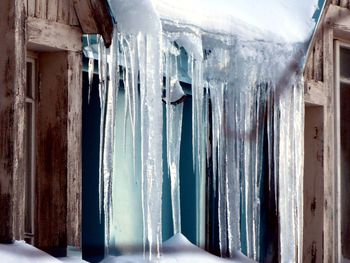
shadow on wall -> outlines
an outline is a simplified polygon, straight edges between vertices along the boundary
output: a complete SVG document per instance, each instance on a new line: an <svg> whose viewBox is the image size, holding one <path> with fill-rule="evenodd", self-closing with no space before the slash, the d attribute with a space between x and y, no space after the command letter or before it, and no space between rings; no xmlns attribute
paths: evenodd
<svg viewBox="0 0 350 263"><path fill-rule="evenodd" d="M99 164L100 118L100 104L98 88L99 81L98 79L98 75L94 75L93 83L90 94L90 102L88 98L89 96L88 74L83 72L83 142L83 158L82 199L82 247L83 259L92 262L98 262L102 260L104 256L104 214L100 218L99 203Z"/></svg>

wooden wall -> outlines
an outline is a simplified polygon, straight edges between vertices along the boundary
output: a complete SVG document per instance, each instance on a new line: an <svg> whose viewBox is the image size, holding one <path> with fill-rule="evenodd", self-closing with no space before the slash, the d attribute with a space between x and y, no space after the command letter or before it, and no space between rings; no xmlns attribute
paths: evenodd
<svg viewBox="0 0 350 263"><path fill-rule="evenodd" d="M340 179L337 172L336 154L335 147L337 141L335 124L337 117L335 113L335 86L334 41L338 39L350 41L350 0L327 0L325 12L322 16L321 20L311 46L304 73L305 85L305 104L323 108L323 113L313 119L323 123L323 150L322 154L323 162L323 170L310 170L304 174L305 178L304 181L309 182L319 177L324 182L323 193L323 221L321 218L317 223L312 217L312 206L307 206L303 208L311 210L304 212L308 218L305 218L306 222L310 222L314 220L314 224L323 224L323 241L321 245L319 241L310 239L309 228L304 234L304 258L310 258L310 247L312 251L312 246L321 247L323 250L323 262L341 262L340 218L341 214L340 209L339 181ZM312 204L312 198L318 198L312 187L305 187L304 194L304 204ZM305 162L312 162L312 159L316 158L314 148L316 146L321 149L320 145L313 145L305 148ZM315 232L310 235L318 236L319 235ZM314 225L315 231L318 231ZM309 233L309 237L305 236Z"/></svg>
<svg viewBox="0 0 350 263"><path fill-rule="evenodd" d="M303 243L304 247L303 262L322 262L323 252L323 211L324 189L323 176L324 172L323 157L323 124L324 120L323 115L323 106L305 106L305 132L304 136L305 140L304 169L304 189L307 189L304 193L304 218Z"/></svg>
<svg viewBox="0 0 350 263"><path fill-rule="evenodd" d="M306 80L310 81L310 80L323 82L323 62L324 64L323 55L323 45L324 41L323 36L324 26L320 25L314 40L311 51L308 58L307 63L304 74ZM337 6L348 9L350 10L350 0L331 0L329 4L333 4L331 5Z"/></svg>
<svg viewBox="0 0 350 263"><path fill-rule="evenodd" d="M73 5L74 0L24 0L26 4L26 10L27 16L31 17L35 17L45 19L51 21L74 26L79 26L79 22Z"/></svg>
<svg viewBox="0 0 350 263"><path fill-rule="evenodd" d="M38 100L36 111L37 112L36 133L37 142L36 149L36 203L35 246L55 256L65 256L65 251L67 244L67 230L66 226L67 216L67 156L68 152L67 139L67 130L68 99L67 82L68 78L67 65L67 57L66 52L53 52L39 54L39 64L41 79L37 95Z"/></svg>
<svg viewBox="0 0 350 263"><path fill-rule="evenodd" d="M24 158L23 154L24 132L24 93L25 73L23 65L25 65L25 15L23 12L23 3L21 0L15 1L2 1L0 3L0 30L3 34L0 43L0 131L0 231L0 243L6 243L11 242L16 238L22 238L17 234L23 231L23 225L19 222L23 222L24 200L23 192L24 172Z"/></svg>

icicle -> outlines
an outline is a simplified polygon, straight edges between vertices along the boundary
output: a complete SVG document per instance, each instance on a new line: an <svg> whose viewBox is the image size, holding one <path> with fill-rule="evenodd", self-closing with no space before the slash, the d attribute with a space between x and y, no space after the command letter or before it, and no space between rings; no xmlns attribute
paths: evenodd
<svg viewBox="0 0 350 263"><path fill-rule="evenodd" d="M160 256L161 230L161 215L162 183L162 121L161 78L160 70L161 60L161 38L156 35L150 35L144 36L140 33L139 41L141 94L141 125L142 129L141 134L142 170L142 195L144 226L145 248L149 255L150 261L153 256Z"/></svg>
<svg viewBox="0 0 350 263"><path fill-rule="evenodd" d="M177 57L180 53L169 41L165 50L165 60L166 92L167 136L167 156L171 185L171 193L172 213L174 234L181 233L181 218L180 195L180 178L179 169L180 153L182 126L183 103L173 105L173 103L179 100L184 94L181 86L178 80L177 63Z"/></svg>
<svg viewBox="0 0 350 263"><path fill-rule="evenodd" d="M238 112L237 106L238 100L236 93L235 87L229 85L226 90L225 103L225 117L226 128L225 132L226 142L226 157L225 161L226 171L226 193L228 228L228 239L229 253L230 257L234 257L235 250L241 250L240 233L240 173L238 159L239 161L238 152L238 147L239 143L238 132L239 125L237 116Z"/></svg>
<svg viewBox="0 0 350 263"><path fill-rule="evenodd" d="M205 178L206 166L206 155L204 151L205 149L206 139L204 125L203 121L205 120L203 104L204 100L203 69L202 61L197 58L192 57L192 96L193 100L192 105L192 110L193 114L192 119L192 123L193 127L192 130L197 132L193 136L193 148L194 170L197 176L196 180L197 190L197 225L198 229L197 234L197 242L199 246L204 247L205 225L204 218L205 220L205 186L206 182Z"/></svg>
<svg viewBox="0 0 350 263"><path fill-rule="evenodd" d="M172 208L174 227L174 234L181 233L181 218L180 195L180 176L179 171L180 151L181 139L182 125L183 103L174 106L170 105L170 123L169 140L168 144L171 151L169 155L169 164L171 184L171 190ZM177 82L175 85L179 85ZM174 89L174 87L171 88Z"/></svg>
<svg viewBox="0 0 350 263"><path fill-rule="evenodd" d="M99 199L100 220L101 220L103 204L104 204L104 198L106 197L104 179L104 164L105 138L105 121L106 117L107 83L107 58L106 49L102 37L99 37L98 53L99 53L99 86L100 106L101 110L100 133L100 162L99 166L100 174L99 183L99 187L100 195L99 193L100 201Z"/></svg>

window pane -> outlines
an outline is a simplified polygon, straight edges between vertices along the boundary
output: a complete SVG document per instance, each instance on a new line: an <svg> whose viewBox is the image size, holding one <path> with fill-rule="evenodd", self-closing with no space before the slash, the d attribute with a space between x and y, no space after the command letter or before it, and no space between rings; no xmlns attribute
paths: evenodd
<svg viewBox="0 0 350 263"><path fill-rule="evenodd" d="M33 68L33 64L31 62L27 62L27 70L26 75L27 73L26 80L26 96L30 98L33 98L33 89L32 84L33 78L32 80L33 74L32 75Z"/></svg>
<svg viewBox="0 0 350 263"><path fill-rule="evenodd" d="M341 184L342 220L342 242L343 256L350 259L350 222L349 218L350 212L350 207L348 203L350 199L350 138L350 105L349 101L350 97L350 84L340 84L340 119L341 131L340 135L341 143L340 147L341 147Z"/></svg>
<svg viewBox="0 0 350 263"><path fill-rule="evenodd" d="M341 78L345 78L350 79L350 49L348 48L341 47L340 50L340 76Z"/></svg>
<svg viewBox="0 0 350 263"><path fill-rule="evenodd" d="M32 140L32 131L33 133L32 124L32 116L33 104L29 103L26 103L26 134L25 138L26 154L26 182L25 205L25 233L31 234L33 233L32 224L32 215L33 209L32 205L33 197L33 192L32 190L33 186L32 163L32 147L33 149Z"/></svg>

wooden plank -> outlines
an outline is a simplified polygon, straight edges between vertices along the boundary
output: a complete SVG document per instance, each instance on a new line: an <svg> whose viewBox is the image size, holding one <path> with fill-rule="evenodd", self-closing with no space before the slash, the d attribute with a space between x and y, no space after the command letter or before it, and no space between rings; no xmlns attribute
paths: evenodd
<svg viewBox="0 0 350 263"><path fill-rule="evenodd" d="M327 94L324 87L324 83L322 82L317 82L312 80L308 80L306 81L305 82L305 91L304 98L305 102L310 104L317 105L326 105L327 101Z"/></svg>
<svg viewBox="0 0 350 263"><path fill-rule="evenodd" d="M36 152L36 201L35 246L42 250L55 256L65 256L67 244L67 229L66 225L67 219L67 124L68 100L67 102L68 88L67 52L52 52L39 54L39 65L40 83L38 91L37 111L36 136L37 145Z"/></svg>
<svg viewBox="0 0 350 263"><path fill-rule="evenodd" d="M74 6L74 1L72 0L70 2L70 8L69 15L70 25L73 26L80 26L79 23L78 18L75 11Z"/></svg>
<svg viewBox="0 0 350 263"><path fill-rule="evenodd" d="M67 221L68 245L77 247L81 247L81 221L82 175L82 69L82 54L77 52L69 52L68 55L68 167L68 188Z"/></svg>
<svg viewBox="0 0 350 263"><path fill-rule="evenodd" d="M111 16L109 12L108 2L103 0L90 0L94 15L94 18L97 24L99 30L98 32L103 38L106 46L109 47L112 41L113 35L114 26L113 23Z"/></svg>
<svg viewBox="0 0 350 263"><path fill-rule="evenodd" d="M47 19L51 21L57 21L58 7L58 0L51 0L47 2Z"/></svg>
<svg viewBox="0 0 350 263"><path fill-rule="evenodd" d="M70 7L69 0L58 0L58 11L57 22L62 23L68 25L69 25L69 15Z"/></svg>
<svg viewBox="0 0 350 263"><path fill-rule="evenodd" d="M335 143L334 124L334 98L333 94L334 92L333 45L334 36L333 34L333 30L328 23L326 18L324 25L324 32L323 36L324 46L323 48L324 52L323 62L324 68L324 81L327 93L327 103L325 109L325 119L324 142L324 156L325 160L324 164L325 166L324 170L326 175L324 179L324 193L325 197L324 204L324 262L339 262L337 254L338 249L337 230L337 205L335 195L336 188L335 167L334 159L335 155L334 147ZM331 4L329 11L333 7Z"/></svg>
<svg viewBox="0 0 350 263"><path fill-rule="evenodd" d="M340 0L339 3L340 7L342 7L347 8L348 6L348 0Z"/></svg>
<svg viewBox="0 0 350 263"><path fill-rule="evenodd" d="M74 7L80 24L84 33L89 34L100 34L103 38L106 46L109 47L113 36L113 22L109 10L107 2L103 0L74 0Z"/></svg>
<svg viewBox="0 0 350 263"><path fill-rule="evenodd" d="M323 221L324 179L323 137L324 121L324 107L313 107L305 107L305 124L304 143L305 141L304 152L304 209L303 242L303 262L322 262L323 256Z"/></svg>
<svg viewBox="0 0 350 263"><path fill-rule="evenodd" d="M333 5L330 5L328 11L326 15L325 22L326 23L333 28L334 32L334 34L337 38L348 39L350 35L350 10Z"/></svg>
<svg viewBox="0 0 350 263"><path fill-rule="evenodd" d="M2 0L0 3L0 32L7 32L0 43L0 56L2 59L0 65L0 81L1 85L0 92L0 184L0 206L1 210L0 223L0 243L8 243L13 241L14 235L19 236L19 232L23 231L23 213L21 214L24 205L22 193L19 192L19 188L23 182L24 166L23 160L24 100L25 72L25 30L24 26L26 17L23 0L14 1L10 0Z"/></svg>
<svg viewBox="0 0 350 263"><path fill-rule="evenodd" d="M313 79L316 81L323 81L323 34L322 29L321 27L316 37L315 43L314 60L314 75Z"/></svg>
<svg viewBox="0 0 350 263"><path fill-rule="evenodd" d="M312 80L314 75L314 49L312 49L310 53L309 54L309 55L305 70L304 75L307 80Z"/></svg>
<svg viewBox="0 0 350 263"><path fill-rule="evenodd" d="M27 0L27 14L29 17L33 17L35 16L36 4L36 0Z"/></svg>
<svg viewBox="0 0 350 263"><path fill-rule="evenodd" d="M41 18L45 18L46 20L47 16L47 1L45 0L36 0L35 9L35 17Z"/></svg>
<svg viewBox="0 0 350 263"><path fill-rule="evenodd" d="M82 49L81 32L80 28L49 21L43 19L33 18L28 18L27 26L28 30L27 34L28 36L28 45L38 49L43 49L60 50L81 51Z"/></svg>
<svg viewBox="0 0 350 263"><path fill-rule="evenodd" d="M76 13L78 17L79 22L82 28L82 31L87 34L97 34L98 32L98 27L94 18L91 4L89 0L73 0Z"/></svg>

